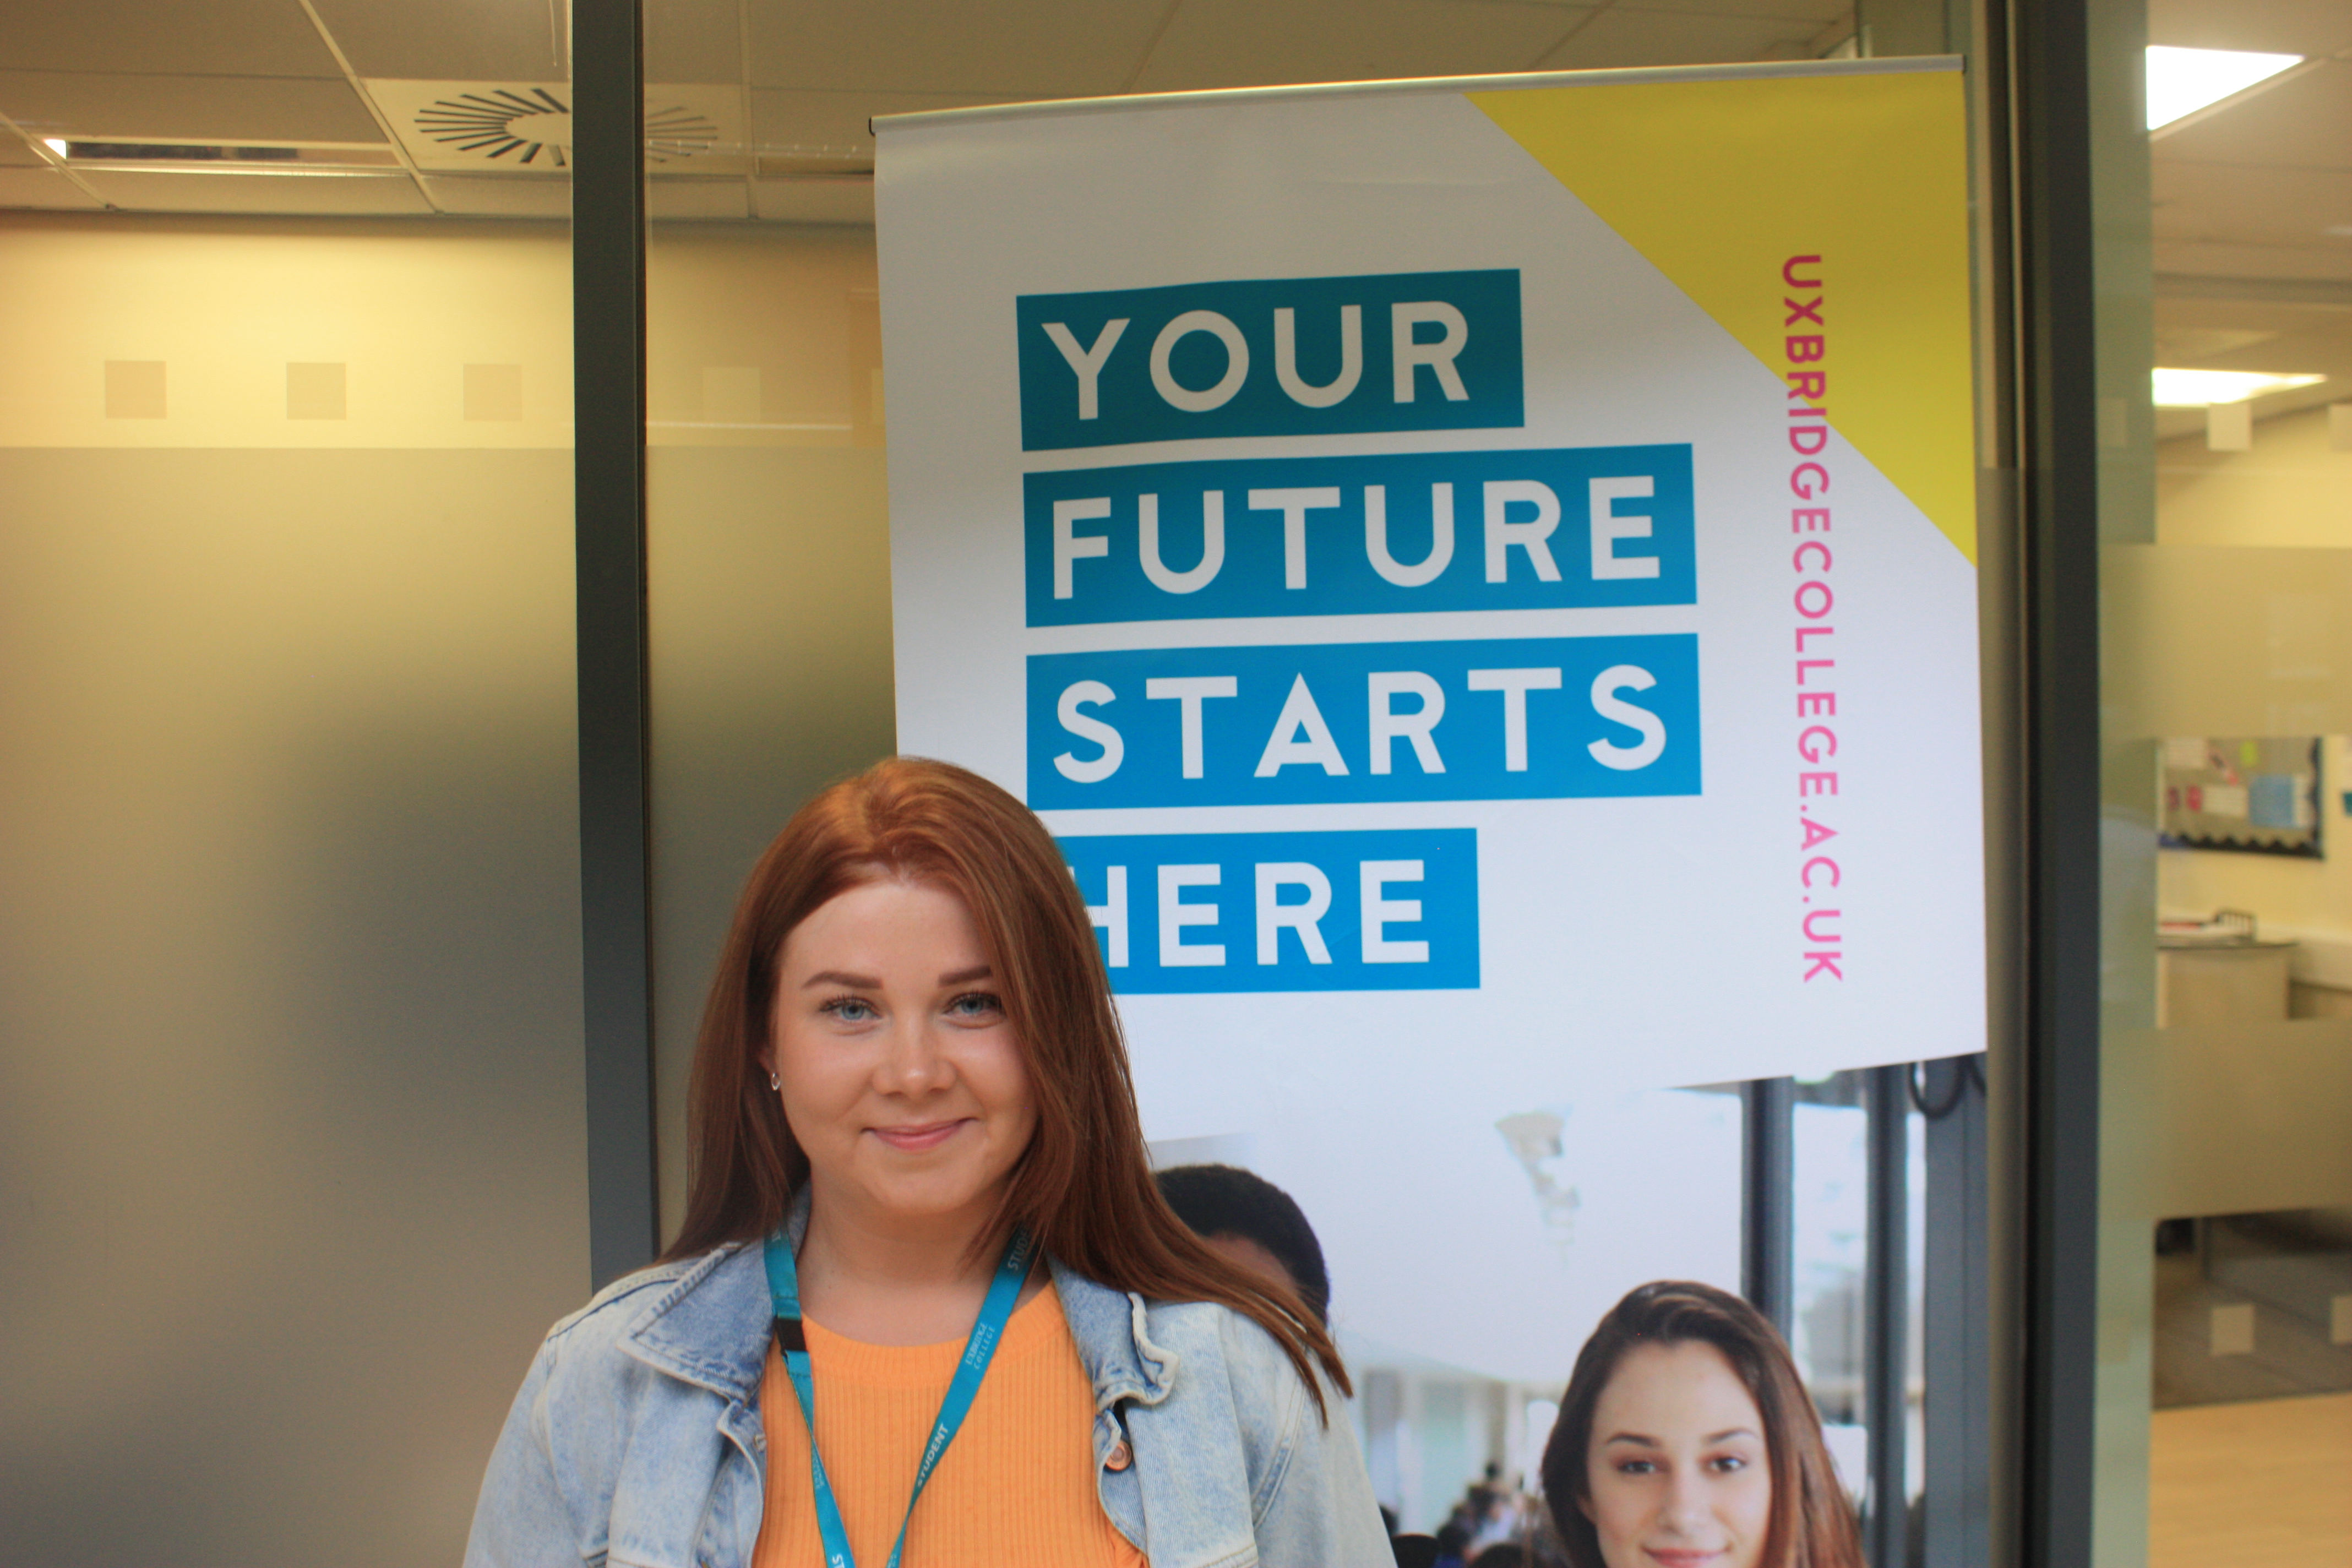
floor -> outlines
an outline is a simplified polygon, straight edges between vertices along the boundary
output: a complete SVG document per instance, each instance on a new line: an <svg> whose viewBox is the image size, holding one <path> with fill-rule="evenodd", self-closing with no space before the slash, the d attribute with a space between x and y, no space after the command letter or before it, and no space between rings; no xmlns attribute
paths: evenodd
<svg viewBox="0 0 2352 1568"><path fill-rule="evenodd" d="M2202 1221L2208 1234L2203 1245L2159 1254L2155 1260L2153 1402L2158 1410L2204 1404L2235 1404L2287 1396L2352 1392L2352 1343L2338 1338L2344 1300L2352 1300L2352 1247L2269 1224L2272 1216L2252 1215ZM2233 1313L2242 1332L2233 1340L2222 1331Z"/></svg>
<svg viewBox="0 0 2352 1568"><path fill-rule="evenodd" d="M2352 1393L2159 1409L2153 1415L2149 1568L2346 1568L2352 1563Z"/></svg>

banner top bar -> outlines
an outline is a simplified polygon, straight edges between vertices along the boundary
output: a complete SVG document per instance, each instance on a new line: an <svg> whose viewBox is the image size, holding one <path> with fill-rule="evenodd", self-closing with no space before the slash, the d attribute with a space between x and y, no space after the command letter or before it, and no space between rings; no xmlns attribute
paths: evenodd
<svg viewBox="0 0 2352 1568"><path fill-rule="evenodd" d="M874 116L869 124L876 132L938 124L1069 115L1155 108L1410 92L1522 90L1622 82L1652 82L1955 71L1966 68L1963 55L1940 55L1874 59L1752 62L1375 80L1051 100Z"/></svg>

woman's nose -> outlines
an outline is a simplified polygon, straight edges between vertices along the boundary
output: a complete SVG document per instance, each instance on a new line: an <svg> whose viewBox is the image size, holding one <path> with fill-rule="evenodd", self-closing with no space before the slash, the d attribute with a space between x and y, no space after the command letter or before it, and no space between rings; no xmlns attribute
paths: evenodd
<svg viewBox="0 0 2352 1568"><path fill-rule="evenodd" d="M1709 1513L1706 1486L1703 1479L1687 1473L1678 1473L1670 1478L1661 1513L1662 1520L1679 1531L1687 1531L1703 1524Z"/></svg>
<svg viewBox="0 0 2352 1568"><path fill-rule="evenodd" d="M919 1093L936 1089L953 1079L952 1065L922 1019L907 1020L892 1031L877 1073L887 1092Z"/></svg>

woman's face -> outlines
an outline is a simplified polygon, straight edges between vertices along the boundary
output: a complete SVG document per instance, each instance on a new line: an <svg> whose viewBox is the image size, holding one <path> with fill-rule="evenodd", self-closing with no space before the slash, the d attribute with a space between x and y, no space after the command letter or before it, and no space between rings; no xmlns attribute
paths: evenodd
<svg viewBox="0 0 2352 1568"><path fill-rule="evenodd" d="M936 886L888 879L861 885L827 901L785 939L763 1065L779 1078L786 1120L810 1163L814 1200L831 1216L901 1233L985 1220L1035 1130L1027 1071L977 927L961 898Z"/></svg>
<svg viewBox="0 0 2352 1568"><path fill-rule="evenodd" d="M1624 1353L1596 1403L1587 1457L1588 1496L1580 1506L1595 1528L1606 1568L1756 1568L1769 1526L1772 1485L1760 1412L1745 1384L1719 1349L1703 1342L1641 1345Z"/></svg>

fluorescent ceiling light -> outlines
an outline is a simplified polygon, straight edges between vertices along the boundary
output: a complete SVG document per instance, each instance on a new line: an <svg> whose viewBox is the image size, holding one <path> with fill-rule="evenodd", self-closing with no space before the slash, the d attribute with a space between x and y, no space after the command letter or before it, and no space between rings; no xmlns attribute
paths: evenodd
<svg viewBox="0 0 2352 1568"><path fill-rule="evenodd" d="M44 139L44 144L53 153L59 157L67 157L68 151L68 144L64 139Z"/></svg>
<svg viewBox="0 0 2352 1568"><path fill-rule="evenodd" d="M2254 86L2304 61L2299 55L2150 46L2147 50L2147 127L2153 131Z"/></svg>
<svg viewBox="0 0 2352 1568"><path fill-rule="evenodd" d="M2326 378L2318 374L2284 374L2251 372L2168 368L2156 368L2152 374L2154 405L2160 407L2199 407L2245 401L2258 395L2317 384Z"/></svg>

